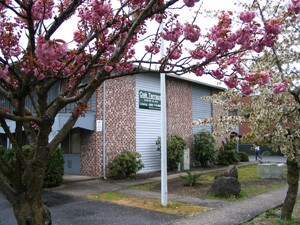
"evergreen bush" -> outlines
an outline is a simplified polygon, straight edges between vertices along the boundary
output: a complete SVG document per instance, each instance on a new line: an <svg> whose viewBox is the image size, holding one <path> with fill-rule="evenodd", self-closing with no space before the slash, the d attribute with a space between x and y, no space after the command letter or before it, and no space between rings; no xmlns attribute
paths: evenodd
<svg viewBox="0 0 300 225"><path fill-rule="evenodd" d="M239 158L241 162L249 162L249 157L247 153L245 152L239 152L238 155L239 153Z"/></svg>
<svg viewBox="0 0 300 225"><path fill-rule="evenodd" d="M223 140L222 145L223 145L219 151L217 155L216 163L219 165L226 165L224 166L235 164L239 162L239 155L237 151L236 150L236 143L227 139L226 139L225 143Z"/></svg>
<svg viewBox="0 0 300 225"><path fill-rule="evenodd" d="M202 131L194 135L194 143L193 148L195 156L195 159L200 162L202 166L208 166L209 164L214 162L215 158L215 149L216 143L214 138L211 133Z"/></svg>
<svg viewBox="0 0 300 225"><path fill-rule="evenodd" d="M141 156L139 153L130 151L131 150L124 150L122 153L117 156L111 161L109 162L108 167L109 172L110 176L111 176L117 179L123 179L135 174L141 169L144 167L143 162L142 164Z"/></svg>
<svg viewBox="0 0 300 225"><path fill-rule="evenodd" d="M45 188L54 187L58 186L63 182L64 166L63 150L61 148L57 148L51 156L49 160L46 168L43 186ZM15 162L15 153L13 149L6 149L2 147L0 149L0 155L7 164L13 166ZM25 157L28 156L30 149L30 145L26 145L22 147L23 154L24 152Z"/></svg>
<svg viewBox="0 0 300 225"><path fill-rule="evenodd" d="M62 148L57 148L53 153L50 158L47 165L45 173L44 181L43 186L45 188L55 187L60 185L63 181L64 167L64 159L63 154L64 152Z"/></svg>
<svg viewBox="0 0 300 225"><path fill-rule="evenodd" d="M167 169L170 171L176 170L178 167L178 165L182 160L184 154L184 150L187 146L187 142L179 135L177 134L172 135L168 136L167 141ZM158 152L159 151L161 151L161 141L160 136L156 142Z"/></svg>

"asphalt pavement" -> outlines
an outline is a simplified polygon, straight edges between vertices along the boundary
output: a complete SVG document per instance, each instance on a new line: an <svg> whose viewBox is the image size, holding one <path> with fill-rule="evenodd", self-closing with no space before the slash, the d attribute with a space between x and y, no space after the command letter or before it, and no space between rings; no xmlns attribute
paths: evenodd
<svg viewBox="0 0 300 225"><path fill-rule="evenodd" d="M113 182L92 177L80 176L64 176L65 180L64 184L56 188L46 189L43 194L43 199L45 203L50 209L52 215L53 225L115 225L164 225L168 224L179 225L236 225L240 224L271 208L273 208L282 204L288 187L284 187L278 190L270 192L242 201L230 202L211 199L205 199L169 194L168 199L174 201L183 202L213 207L213 210L193 216L186 217L182 216L160 213L147 210L113 204L90 200L85 196L88 194L93 194L110 191L114 191L156 199L160 199L160 193L141 191L125 188L129 185L152 182L161 178L157 177L134 181ZM0 193L0 225L17 225L11 206L6 200L4 196ZM269 162L285 162L285 158L281 157L264 157L262 161ZM254 157L250 156L250 163L254 163ZM168 179L181 174L175 174L168 176Z"/></svg>

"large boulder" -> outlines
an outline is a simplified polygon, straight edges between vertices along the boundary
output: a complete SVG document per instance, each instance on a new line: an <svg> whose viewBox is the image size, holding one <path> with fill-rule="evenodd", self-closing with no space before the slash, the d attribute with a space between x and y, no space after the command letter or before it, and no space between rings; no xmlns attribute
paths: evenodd
<svg viewBox="0 0 300 225"><path fill-rule="evenodd" d="M227 170L228 171L226 171L222 174L216 176L215 179L215 180L219 177L232 177L238 179L238 171L236 166L234 165L230 165Z"/></svg>
<svg viewBox="0 0 300 225"><path fill-rule="evenodd" d="M225 197L238 195L240 193L241 189L241 185L239 181L235 178L233 177L229 177L221 176L217 178L212 185L211 190L210 188L209 193L215 196L225 196Z"/></svg>

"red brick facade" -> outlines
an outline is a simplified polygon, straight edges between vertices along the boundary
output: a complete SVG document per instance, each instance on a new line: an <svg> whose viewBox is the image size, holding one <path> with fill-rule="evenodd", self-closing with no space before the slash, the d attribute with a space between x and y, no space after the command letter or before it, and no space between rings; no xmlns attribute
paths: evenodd
<svg viewBox="0 0 300 225"><path fill-rule="evenodd" d="M136 76L131 77L124 77L106 81L106 121L105 125L106 131L106 168L109 161L111 160L123 150L128 149L136 152ZM167 126L168 134L178 134L187 140L190 150L192 147L192 140L193 136L192 125L192 87L191 82L171 77L167 77ZM103 154L102 149L102 132L82 131L81 136L80 171L82 175L99 176L103 176L102 170L103 166L102 158ZM97 92L96 120L102 120L102 86ZM213 109L214 113L218 110Z"/></svg>
<svg viewBox="0 0 300 225"><path fill-rule="evenodd" d="M105 125L106 135L106 164L123 150L128 149L135 151L136 147L135 138L135 86L135 77L125 77L106 81L106 94L105 98L106 106L106 121ZM80 169L82 175L98 176L102 176L103 160L102 132L82 132L81 140ZM103 99L102 97L103 89L102 91L103 84L97 91L96 119L101 121L103 116L102 111L102 103Z"/></svg>
<svg viewBox="0 0 300 225"><path fill-rule="evenodd" d="M168 134L178 134L186 140L190 149L191 149L192 145L192 139L193 135L192 128L192 89L190 83L188 82L173 78L168 78L167 81L167 124Z"/></svg>

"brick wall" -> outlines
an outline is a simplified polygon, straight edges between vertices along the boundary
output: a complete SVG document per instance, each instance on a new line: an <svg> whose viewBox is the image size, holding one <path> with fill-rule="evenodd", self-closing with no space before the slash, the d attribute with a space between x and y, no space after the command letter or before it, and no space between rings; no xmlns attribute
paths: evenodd
<svg viewBox="0 0 300 225"><path fill-rule="evenodd" d="M135 112L135 77L124 77L106 81L106 122L105 126L106 130L106 169L108 162L123 150L128 149L135 151L136 147L135 137L136 133L136 127L135 123L136 119ZM82 132L81 156L81 175L99 176L103 175L102 170L103 162L102 155L103 157L102 146L102 132L90 132L85 131ZM96 106L97 110L96 119L102 119L102 86L97 91L97 104Z"/></svg>
<svg viewBox="0 0 300 225"><path fill-rule="evenodd" d="M134 151L136 150L136 140L135 142L136 134L136 107L135 84L135 77L125 77L111 80L107 83L106 102L106 148L107 156L106 161L107 163L113 159L117 155L122 151L126 149Z"/></svg>
<svg viewBox="0 0 300 225"><path fill-rule="evenodd" d="M81 132L81 138L80 161L80 172L82 175L97 176L101 176L102 174L102 132L95 132L83 130ZM103 88L102 90L103 84L101 87L97 89L96 94L96 120L102 119L102 94Z"/></svg>
<svg viewBox="0 0 300 225"><path fill-rule="evenodd" d="M189 83L175 78L168 77L167 80L167 124L168 134L178 134L185 139L188 143L190 150L192 146L192 139L193 135L192 130L192 91L191 87Z"/></svg>

